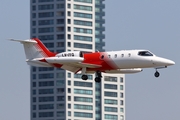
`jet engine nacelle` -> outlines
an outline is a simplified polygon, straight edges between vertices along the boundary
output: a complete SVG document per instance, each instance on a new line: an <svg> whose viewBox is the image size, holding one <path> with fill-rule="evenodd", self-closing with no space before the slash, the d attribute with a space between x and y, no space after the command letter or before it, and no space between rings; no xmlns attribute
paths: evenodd
<svg viewBox="0 0 180 120"><path fill-rule="evenodd" d="M80 51L70 51L68 52L63 52L56 55L56 57L83 57L83 53Z"/></svg>
<svg viewBox="0 0 180 120"><path fill-rule="evenodd" d="M114 73L115 74L116 73L126 74L130 73L128 74L133 73L141 72L143 70L140 68L133 68L131 69L121 69L113 70L105 71L105 73Z"/></svg>

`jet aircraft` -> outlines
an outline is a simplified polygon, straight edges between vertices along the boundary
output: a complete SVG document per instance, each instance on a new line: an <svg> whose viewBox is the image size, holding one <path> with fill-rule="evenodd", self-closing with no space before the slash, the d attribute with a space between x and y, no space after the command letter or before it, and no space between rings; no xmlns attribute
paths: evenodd
<svg viewBox="0 0 180 120"><path fill-rule="evenodd" d="M31 38L33 39L24 40L20 40L10 39L10 40L19 42L23 44L25 52L27 64L32 66L47 67L53 67L60 68L76 73L81 72L83 81L88 79L88 75L86 74L91 74L95 73L96 77L95 78L95 82L101 82L102 75L101 74L102 72L106 73L117 74L129 74L134 73L141 72L143 68L155 68L156 72L154 73L155 77L159 77L160 74L157 69L164 68L168 67L167 66L173 65L176 63L174 61L160 57L157 56L148 50L123 50L119 51L103 52L94 52L90 53L90 52L75 51L71 51L59 53L54 53L48 50L42 42L37 38Z"/></svg>

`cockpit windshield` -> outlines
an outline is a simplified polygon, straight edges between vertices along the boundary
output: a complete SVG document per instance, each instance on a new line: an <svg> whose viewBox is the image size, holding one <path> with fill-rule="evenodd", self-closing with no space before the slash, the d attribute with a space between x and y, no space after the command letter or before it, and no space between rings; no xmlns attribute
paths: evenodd
<svg viewBox="0 0 180 120"><path fill-rule="evenodd" d="M141 51L137 54L140 56L153 56L153 54L148 51Z"/></svg>

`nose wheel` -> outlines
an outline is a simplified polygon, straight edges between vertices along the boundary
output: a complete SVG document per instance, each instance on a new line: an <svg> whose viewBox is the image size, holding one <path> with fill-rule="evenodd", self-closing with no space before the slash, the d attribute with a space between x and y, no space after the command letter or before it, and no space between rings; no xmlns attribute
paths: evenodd
<svg viewBox="0 0 180 120"><path fill-rule="evenodd" d="M160 74L157 70L154 74L155 77L159 77L160 75Z"/></svg>

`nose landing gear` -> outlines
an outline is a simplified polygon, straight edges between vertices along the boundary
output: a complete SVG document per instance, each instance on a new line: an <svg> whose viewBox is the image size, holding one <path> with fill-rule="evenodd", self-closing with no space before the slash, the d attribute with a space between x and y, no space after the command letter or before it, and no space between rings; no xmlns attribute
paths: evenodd
<svg viewBox="0 0 180 120"><path fill-rule="evenodd" d="M155 77L159 77L160 75L160 74L157 70L154 74Z"/></svg>

